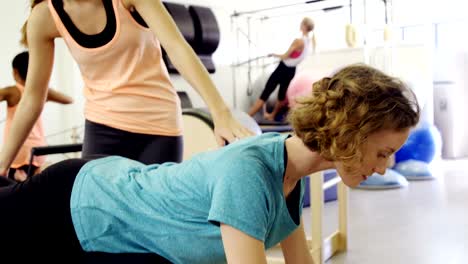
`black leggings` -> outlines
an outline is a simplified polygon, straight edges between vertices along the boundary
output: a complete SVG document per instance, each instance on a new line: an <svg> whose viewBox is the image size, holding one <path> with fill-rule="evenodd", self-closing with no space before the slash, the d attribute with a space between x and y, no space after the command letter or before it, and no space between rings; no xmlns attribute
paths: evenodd
<svg viewBox="0 0 468 264"><path fill-rule="evenodd" d="M73 226L70 210L70 201L73 184L76 176L80 169L89 160L79 159L72 159L63 161L49 167L39 174L29 178L24 182L19 183L2 181L5 186L0 188L0 226L2 230L0 234L0 250L2 259L9 256L21 263L22 258L33 258L37 260L44 260L50 263L56 261L63 263L78 263L82 264L101 263L130 263L134 264L145 263L171 263L165 259L155 254L134 254L130 253L114 254L98 252L83 252Z"/></svg>
<svg viewBox="0 0 468 264"><path fill-rule="evenodd" d="M285 100L287 90L290 83L294 76L296 71L296 67L288 67L281 61L275 70L271 75L268 80L262 93L260 99L266 102L271 94L276 88L280 84L278 95L278 100L281 101Z"/></svg>
<svg viewBox="0 0 468 264"><path fill-rule="evenodd" d="M77 259L83 252L75 233L70 214L70 200L72 187L77 173L87 160L68 160L52 166L35 176L28 178L25 182L17 183L0 188L0 226L2 230L0 234L0 246L2 253L2 258L7 254L15 258L31 256L35 258L52 259L58 258L58 252L70 257L70 259Z"/></svg>
<svg viewBox="0 0 468 264"><path fill-rule="evenodd" d="M128 132L86 120L85 125L85 133L82 153L82 157L86 159L92 159L112 155L118 155L139 161L145 164L149 164L169 162L181 162L183 157L183 136L165 136L141 134Z"/></svg>

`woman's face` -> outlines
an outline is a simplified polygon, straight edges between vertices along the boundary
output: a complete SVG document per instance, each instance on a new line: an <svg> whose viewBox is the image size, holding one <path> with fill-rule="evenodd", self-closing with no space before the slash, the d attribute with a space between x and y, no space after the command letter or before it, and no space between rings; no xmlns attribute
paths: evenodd
<svg viewBox="0 0 468 264"><path fill-rule="evenodd" d="M349 166L345 166L342 162L335 162L335 166L343 182L350 187L355 187L375 172L384 175L386 170L387 165L392 154L398 150L406 141L409 135L410 128L399 131L391 130L382 130L371 134L361 146L362 156L361 160Z"/></svg>
<svg viewBox="0 0 468 264"><path fill-rule="evenodd" d="M305 31L306 27L305 23L303 22L301 22L300 27L300 31L303 32Z"/></svg>

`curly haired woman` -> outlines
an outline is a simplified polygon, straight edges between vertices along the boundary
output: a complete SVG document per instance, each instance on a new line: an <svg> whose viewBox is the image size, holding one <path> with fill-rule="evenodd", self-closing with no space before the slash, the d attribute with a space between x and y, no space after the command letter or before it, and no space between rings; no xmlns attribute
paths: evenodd
<svg viewBox="0 0 468 264"><path fill-rule="evenodd" d="M293 136L270 133L241 140L215 151L202 153L180 164L172 163L145 165L139 162L116 156L89 161L83 160L68 160L55 165L23 183L19 183L0 189L0 211L6 212L0 219L0 225L20 227L5 230L0 237L0 245L4 252L14 252L16 244L31 245L37 256L45 255L49 260L57 256L56 251L64 252L68 259L79 259L97 253L129 257L147 256L152 262L192 263L266 263L265 250L280 242L287 263L312 263L301 219L304 189L304 177L318 171L335 168L346 185L353 188L374 172L384 174L389 156L400 148L419 119L419 107L404 83L377 70L363 65L352 65L342 69L330 78L325 78L314 84L313 94L308 98L303 99L289 116L294 130ZM46 235L51 243L41 243ZM135 260L130 263L144 263Z"/></svg>

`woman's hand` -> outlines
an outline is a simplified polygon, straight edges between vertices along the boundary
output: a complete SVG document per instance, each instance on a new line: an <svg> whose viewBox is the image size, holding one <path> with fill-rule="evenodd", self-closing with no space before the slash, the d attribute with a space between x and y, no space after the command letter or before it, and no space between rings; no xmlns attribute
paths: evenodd
<svg viewBox="0 0 468 264"><path fill-rule="evenodd" d="M272 53L268 54L269 57L281 58L282 56L283 55Z"/></svg>
<svg viewBox="0 0 468 264"><path fill-rule="evenodd" d="M251 131L246 128L235 119L232 114L230 110L225 110L217 113L213 113L213 120L215 128L215 136L218 143L221 146L225 145L226 141L230 143L238 139L254 135L253 131Z"/></svg>

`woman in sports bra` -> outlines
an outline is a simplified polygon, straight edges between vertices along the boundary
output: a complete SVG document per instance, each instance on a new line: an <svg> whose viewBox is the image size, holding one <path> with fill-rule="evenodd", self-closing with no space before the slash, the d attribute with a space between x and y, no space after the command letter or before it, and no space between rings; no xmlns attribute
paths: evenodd
<svg viewBox="0 0 468 264"><path fill-rule="evenodd" d="M54 39L63 38L71 54L78 65L84 82L85 110L85 132L83 148L83 158L90 158L111 155L119 155L146 163L181 162L183 152L181 110L179 98L170 80L168 72L161 57L161 44L165 49L169 57L180 73L199 93L207 105L213 117L217 138L220 145L251 134L235 120L197 56L185 40L160 0L147 1L143 0L32 0L31 4L32 8L28 21L23 28L23 43L29 47L30 55L30 67L26 84L24 98L19 105L10 132L16 136L4 146L0 155L0 175L5 173L43 108L47 87L54 61Z"/></svg>
<svg viewBox="0 0 468 264"><path fill-rule="evenodd" d="M286 94L290 81L292 80L295 74L297 65L305 59L311 46L315 50L315 39L313 34L311 38L309 35L314 29L314 21L307 17L302 20L300 26L302 37L294 40L288 49L284 54L271 54L268 56L273 56L278 58L281 60L274 72L270 76L260 97L249 110L249 115L254 116L263 106L271 94L279 84L278 98L275 104L273 111L270 113L264 112L264 118L268 120L273 121L276 115L285 104Z"/></svg>

